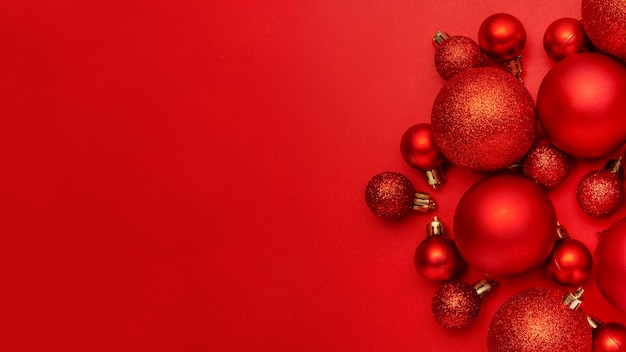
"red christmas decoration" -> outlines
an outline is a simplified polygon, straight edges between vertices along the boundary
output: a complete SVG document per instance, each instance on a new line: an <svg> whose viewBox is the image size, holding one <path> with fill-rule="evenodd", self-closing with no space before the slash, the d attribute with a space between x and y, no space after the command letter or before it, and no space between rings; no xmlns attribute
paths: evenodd
<svg viewBox="0 0 626 352"><path fill-rule="evenodd" d="M447 33L439 31L433 38L433 43L436 47L435 58L435 67L437 71L443 79L448 80L457 74L470 68L480 67L483 63L483 56L479 46L473 39L463 36L449 36Z"/></svg>
<svg viewBox="0 0 626 352"><path fill-rule="evenodd" d="M520 292L509 298L495 313L490 324L488 332L488 352L533 352L548 351L571 352L590 352L592 347L592 333L591 328L584 313L578 309L582 301L582 289L568 293L565 297L561 291L549 288L532 288Z"/></svg>
<svg viewBox="0 0 626 352"><path fill-rule="evenodd" d="M482 280L473 285L467 283L458 281L450 281L443 284L435 293L433 297L431 306L433 315L438 324L445 328L452 329L459 329L466 328L474 322L480 311L480 306L483 298L492 291L496 284L494 281Z"/></svg>
<svg viewBox="0 0 626 352"><path fill-rule="evenodd" d="M593 329L593 352L623 352L626 347L626 327L620 323L614 322L610 322L604 323L592 318L588 317L588 320Z"/></svg>
<svg viewBox="0 0 626 352"><path fill-rule="evenodd" d="M480 46L487 56L494 60L503 62L505 68L517 78L521 80L522 68L522 64L521 53L526 43L526 32L521 22L515 17L509 14L503 13L497 13L490 16L483 21L479 29L478 38Z"/></svg>
<svg viewBox="0 0 626 352"><path fill-rule="evenodd" d="M392 220L398 219L413 210L424 212L435 208L435 204L428 193L416 192L410 180L405 176L397 172L387 171L378 174L372 177L368 183L365 190L365 197L366 203L372 212L381 217Z"/></svg>
<svg viewBox="0 0 626 352"><path fill-rule="evenodd" d="M583 0L581 8L582 22L586 33L593 44L597 49L618 59L626 64L626 3L621 0Z"/></svg>
<svg viewBox="0 0 626 352"><path fill-rule="evenodd" d="M415 168L421 170L424 174L429 185L436 189L441 185L443 179L441 170L440 168L446 159L437 146L433 138L431 125L427 123L420 123L411 127L403 134L400 145L401 154L406 163Z"/></svg>
<svg viewBox="0 0 626 352"><path fill-rule="evenodd" d="M623 182L618 175L622 172L621 162L621 158L618 160L613 160L609 162L605 169L591 171L583 176L579 182L576 191L576 199L581 209L588 215L595 217L603 217L608 216L616 212L621 207L624 197L624 186Z"/></svg>
<svg viewBox="0 0 626 352"><path fill-rule="evenodd" d="M528 90L518 81L505 72L494 68L481 67L467 70L460 73L447 82L439 92L433 106L431 120L434 140L443 154L453 163L470 170L480 172L486 172L504 169L519 161L527 152L533 143L536 123L534 102Z"/></svg>
<svg viewBox="0 0 626 352"><path fill-rule="evenodd" d="M541 126L553 144L566 153L580 158L595 158L609 155L626 141L626 121L623 117L623 113L626 109L626 69L617 61L598 53L581 53L573 56L556 64L543 79L537 95L537 111Z"/></svg>
<svg viewBox="0 0 626 352"><path fill-rule="evenodd" d="M578 53L587 52L591 49L591 44L584 31L581 21L573 18L562 18L555 21L549 25L545 32L543 42L545 52L553 61L559 61L567 57Z"/></svg>
<svg viewBox="0 0 626 352"><path fill-rule="evenodd" d="M532 181L544 189L549 190L557 187L565 180L571 168L571 161L568 155L564 153L554 146L547 140L541 140L531 147L528 153L524 158L522 165L522 171L525 177Z"/></svg>
<svg viewBox="0 0 626 352"><path fill-rule="evenodd" d="M458 202L454 216L454 238L460 253L470 266L488 275L495 276L511 276L523 273L544 262L551 252L556 239L556 212L546 193L538 186L521 176L509 174L488 177L478 182L468 189Z"/></svg>
<svg viewBox="0 0 626 352"><path fill-rule="evenodd" d="M626 248L626 218L622 218L611 226L600 237L594 253L594 265L593 273L596 284L605 299L614 307L626 314L626 257L624 254L624 248Z"/></svg>
<svg viewBox="0 0 626 352"><path fill-rule="evenodd" d="M423 278L433 281L442 281L447 280L459 273L464 268L465 264L463 259L460 255L453 240L449 237L443 223L435 216L432 221L426 227L427 238L420 243L416 250L414 257L414 263L418 272Z"/></svg>
<svg viewBox="0 0 626 352"><path fill-rule="evenodd" d="M566 286L578 286L584 283L589 277L591 273L593 259L591 253L585 244L575 239L571 238L562 226L558 223L557 230L559 240L557 240L551 254L546 262L546 269L549 276L552 280L558 284Z"/></svg>

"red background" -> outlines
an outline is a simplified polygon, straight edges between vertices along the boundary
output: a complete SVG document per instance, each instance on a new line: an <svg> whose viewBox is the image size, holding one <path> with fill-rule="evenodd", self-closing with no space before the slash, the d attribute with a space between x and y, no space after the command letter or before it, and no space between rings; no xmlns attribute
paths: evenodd
<svg viewBox="0 0 626 352"><path fill-rule="evenodd" d="M486 351L486 336L491 314L512 294L528 287L553 286L540 269L505 281L486 302L476 323L464 331L447 331L435 324L430 312L430 300L438 284L424 281L413 268L413 252L425 235L424 226L435 214L450 227L457 200L481 176L446 164L446 185L431 193L439 206L435 213L413 215L396 223L374 217L364 203L363 190L371 175L390 169L407 174L418 190L429 191L421 174L404 164L399 151L400 135L413 124L430 121L430 108L443 82L434 69L431 37L438 29L475 39L482 19L498 11L513 14L525 24L528 40L524 53L525 83L533 96L550 65L541 43L546 26L560 17L580 17L580 0L526 1L275 1L5 1L0 10L0 205L0 346L6 351L249 351L282 350L325 351ZM626 215L626 207L611 217L593 220L577 208L573 192L582 174L605 164L604 160L577 161L565 184L550 193L560 220L572 236L595 248L596 233ZM583 310L604 320L626 322L626 317L609 306L589 281ZM474 282L482 276L470 270L461 279Z"/></svg>

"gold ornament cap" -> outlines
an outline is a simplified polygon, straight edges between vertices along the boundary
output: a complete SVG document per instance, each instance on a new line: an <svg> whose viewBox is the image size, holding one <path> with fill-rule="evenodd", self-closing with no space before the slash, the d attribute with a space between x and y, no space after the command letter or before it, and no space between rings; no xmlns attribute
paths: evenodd
<svg viewBox="0 0 626 352"><path fill-rule="evenodd" d="M583 302L583 296L584 290L581 286L575 291L570 291L565 295L563 299L563 303L570 309L574 311L578 309Z"/></svg>
<svg viewBox="0 0 626 352"><path fill-rule="evenodd" d="M570 238L570 236L568 232L566 230L560 223L561 222L557 221L557 235L559 239L565 239Z"/></svg>
<svg viewBox="0 0 626 352"><path fill-rule="evenodd" d="M435 202L431 198L431 197L428 193L420 192L415 192L415 196L413 201L412 210L423 212L426 212L435 209Z"/></svg>
<svg viewBox="0 0 626 352"><path fill-rule="evenodd" d="M523 56L519 55L517 57L507 61L503 61L503 65L506 71L510 73L515 77L521 82L523 83L522 75L523 71L523 66L522 57Z"/></svg>
<svg viewBox="0 0 626 352"><path fill-rule="evenodd" d="M484 279L483 279L473 284L473 288L482 300L483 299L488 295L492 292L493 292L494 288L498 286L498 282L490 280Z"/></svg>
<svg viewBox="0 0 626 352"><path fill-rule="evenodd" d="M437 31L435 35L433 37L432 42L434 47L438 47L442 42L446 40L450 37L449 34L443 31Z"/></svg>
<svg viewBox="0 0 626 352"><path fill-rule="evenodd" d="M445 227L443 222L439 221L438 217L434 215L433 220L426 225L426 231L427 237L438 236L445 236L447 235L447 231Z"/></svg>
<svg viewBox="0 0 626 352"><path fill-rule="evenodd" d="M437 189L441 186L443 179L443 175L440 167L439 167L437 168L436 168L424 171L424 174L427 182L433 189Z"/></svg>
<svg viewBox="0 0 626 352"><path fill-rule="evenodd" d="M597 329L601 324L602 326L603 322L596 318L588 315L586 316L588 324L590 325L592 329Z"/></svg>
<svg viewBox="0 0 626 352"><path fill-rule="evenodd" d="M624 180L624 172L622 164L622 157L621 157L617 159L613 159L609 160L605 166L605 170L607 170L611 172L617 176L620 180Z"/></svg>

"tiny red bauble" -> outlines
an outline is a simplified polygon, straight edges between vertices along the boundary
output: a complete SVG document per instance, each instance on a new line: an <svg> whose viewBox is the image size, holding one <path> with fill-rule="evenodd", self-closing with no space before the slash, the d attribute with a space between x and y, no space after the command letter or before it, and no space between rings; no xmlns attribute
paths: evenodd
<svg viewBox="0 0 626 352"><path fill-rule="evenodd" d="M556 243L546 263L546 269L549 277L558 284L566 286L579 286L585 282L589 277L591 273L593 259L591 253L585 244L580 241L569 237L565 231L560 227L562 236Z"/></svg>
<svg viewBox="0 0 626 352"><path fill-rule="evenodd" d="M428 194L420 192L416 192L410 180L404 175L397 172L387 171L378 174L372 177L368 183L365 190L365 197L366 203L372 212L381 217L392 220L398 219L412 210L426 211L434 209L434 203Z"/></svg>
<svg viewBox="0 0 626 352"><path fill-rule="evenodd" d="M591 171L584 175L579 182L576 191L576 199L582 211L590 216L597 217L603 217L611 215L617 211L622 206L624 195L624 186L623 182L618 176L621 170L621 159L614 163L609 163L605 169Z"/></svg>
<svg viewBox="0 0 626 352"><path fill-rule="evenodd" d="M594 253L594 265L593 273L596 284L605 299L614 307L624 313L626 313L626 257L624 254L624 248L626 248L626 218L622 218L609 227L600 237Z"/></svg>
<svg viewBox="0 0 626 352"><path fill-rule="evenodd" d="M574 352L591 352L592 344L592 331L585 314L576 308L581 304L580 298L581 290L564 296L561 291L550 288L532 288L520 292L510 297L495 313L490 324L488 332L488 352L541 352L545 351Z"/></svg>
<svg viewBox="0 0 626 352"><path fill-rule="evenodd" d="M472 324L479 314L483 296L487 295L495 287L496 283L492 281L482 280L473 285L467 283L458 281L453 281L445 282L435 293L432 300L431 307L433 315L438 324L449 329L460 329L465 328Z"/></svg>
<svg viewBox="0 0 626 352"><path fill-rule="evenodd" d="M570 155L583 158L595 158L609 155L626 142L626 119L622 118L626 107L626 69L618 62L604 55L596 53L581 53L567 58L555 64L543 79L537 94L537 112L541 126L552 143L558 148Z"/></svg>
<svg viewBox="0 0 626 352"><path fill-rule="evenodd" d="M523 273L544 262L551 252L556 239L556 213L551 201L540 187L520 175L504 174L485 178L468 189L458 202L454 217L454 238L459 251L468 264L477 270L491 276L511 276Z"/></svg>
<svg viewBox="0 0 626 352"><path fill-rule="evenodd" d="M586 33L590 40L597 49L618 59L626 64L626 3L622 0L583 0L581 8L582 22Z"/></svg>
<svg viewBox="0 0 626 352"><path fill-rule="evenodd" d="M418 272L423 278L433 281L442 281L447 280L459 273L464 268L465 264L464 260L460 255L453 240L447 236L444 224L435 216L432 222L428 224L426 230L427 234L427 238L420 243L415 252L414 257L414 263Z"/></svg>
<svg viewBox="0 0 626 352"><path fill-rule="evenodd" d="M581 21L573 18L561 18L550 24L546 30L543 41L544 49L547 55L554 61L559 61L567 57L575 54L589 51L591 47L589 40L586 35L582 25Z"/></svg>
<svg viewBox="0 0 626 352"><path fill-rule="evenodd" d="M407 164L424 172L428 183L434 188L438 188L441 184L442 180L441 174L439 167L445 162L445 158L437 146L433 138L431 125L427 123L420 123L411 127L403 134L400 145L401 155Z"/></svg>
<svg viewBox="0 0 626 352"><path fill-rule="evenodd" d="M435 66L437 71L443 79L448 80L459 73L468 69L481 66L483 62L483 56L479 46L473 39L463 36L449 36L442 32L438 32L433 43L436 43L435 62ZM442 38L440 41L436 38Z"/></svg>
<svg viewBox="0 0 626 352"><path fill-rule="evenodd" d="M593 352L623 352L626 347L626 327L620 323L614 322L606 322L608 323L603 323L593 330Z"/></svg>
<svg viewBox="0 0 626 352"><path fill-rule="evenodd" d="M432 110L431 120L434 140L445 157L454 164L473 171L488 172L507 168L520 160L528 151L534 140L536 121L534 100L526 88L517 80L505 71L488 67L467 69L446 82L437 95Z"/></svg>
<svg viewBox="0 0 626 352"><path fill-rule="evenodd" d="M571 168L571 161L568 155L564 153L554 146L547 140L542 140L533 145L524 159L522 163L522 171L524 176L544 189L549 190L557 187L565 180Z"/></svg>
<svg viewBox="0 0 626 352"><path fill-rule="evenodd" d="M509 14L503 13L497 13L490 16L484 20L479 29L478 38L480 46L487 56L497 61L506 61L514 58L521 54L526 42L526 32L521 22L515 17Z"/></svg>

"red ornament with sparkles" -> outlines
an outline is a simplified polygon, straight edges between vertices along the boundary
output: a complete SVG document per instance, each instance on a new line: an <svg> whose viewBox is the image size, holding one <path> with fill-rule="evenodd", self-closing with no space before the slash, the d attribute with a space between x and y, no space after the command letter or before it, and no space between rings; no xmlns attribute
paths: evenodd
<svg viewBox="0 0 626 352"><path fill-rule="evenodd" d="M584 313L577 309L581 302L582 289L564 296L561 291L550 288L532 288L519 292L511 297L497 310L492 319L488 332L488 352L541 352L545 351L572 352L590 352L592 347L592 333L591 328Z"/></svg>
<svg viewBox="0 0 626 352"><path fill-rule="evenodd" d="M515 17L506 13L497 13L486 18L481 25L479 29L478 38L480 46L487 56L497 61L505 61L510 60L520 55L526 43L526 32L522 23Z"/></svg>
<svg viewBox="0 0 626 352"><path fill-rule="evenodd" d="M482 67L465 70L447 82L438 93L433 106L431 118L433 137L443 154L453 163L469 170L480 172L488 172L504 169L519 161L528 151L534 140L536 122L534 101L526 88L517 80L506 72L493 68Z"/></svg>
<svg viewBox="0 0 626 352"><path fill-rule="evenodd" d="M594 253L594 278L597 286L605 299L614 307L626 314L626 257L624 254L624 248L626 248L626 218L622 218L611 226L601 235Z"/></svg>
<svg viewBox="0 0 626 352"><path fill-rule="evenodd" d="M595 158L609 155L626 141L626 119L622 116L626 110L626 69L617 61L598 53L582 53L570 57L557 63L545 76L540 86L537 96L537 112L542 128L555 146L570 155L583 158Z"/></svg>
<svg viewBox="0 0 626 352"><path fill-rule="evenodd" d="M392 220L398 219L412 210L425 211L432 210L436 206L428 194L420 192L416 192L410 180L405 176L397 172L387 171L373 176L368 183L365 190L365 197L366 203L372 212L381 217Z"/></svg>
<svg viewBox="0 0 626 352"><path fill-rule="evenodd" d="M546 193L538 186L521 176L509 174L490 176L478 182L468 189L458 202L454 217L454 238L460 253L470 266L488 275L495 276L511 276L523 273L544 262L550 254L556 239L556 212Z"/></svg>
<svg viewBox="0 0 626 352"><path fill-rule="evenodd" d="M584 31L581 21L573 18L561 18L550 24L546 30L543 41L544 49L547 55L554 61L559 61L567 57L578 53L587 52L591 49L591 44Z"/></svg>
<svg viewBox="0 0 626 352"><path fill-rule="evenodd" d="M564 153L555 147L547 140L543 140L538 142L533 146L525 157L522 163L522 169L524 176L546 190L549 190L557 187L565 180L571 168L571 161L568 155Z"/></svg>
<svg viewBox="0 0 626 352"><path fill-rule="evenodd" d="M602 323L593 329L593 352L623 352L626 347L626 327L620 323L614 322L609 322L605 323Z"/></svg>
<svg viewBox="0 0 626 352"><path fill-rule="evenodd" d="M434 37L433 42L436 47L435 58L435 66L437 71L443 79L448 80L459 73L468 69L478 67L482 65L484 59L479 45L473 39L463 36L449 36L443 32L438 32Z"/></svg>
<svg viewBox="0 0 626 352"><path fill-rule="evenodd" d="M558 284L566 286L579 286L585 282L589 277L591 273L593 259L590 251L584 243L575 239L569 237L568 233L559 225L558 231L559 237L550 256L546 262L546 269L549 276L552 280Z"/></svg>
<svg viewBox="0 0 626 352"><path fill-rule="evenodd" d="M576 190L576 198L581 210L590 216L597 217L603 217L611 215L618 211L623 202L624 196L624 186L623 182L618 176L622 170L621 165L621 159L609 163L605 169L591 171L582 177Z"/></svg>
<svg viewBox="0 0 626 352"><path fill-rule="evenodd" d="M460 255L453 240L447 236L444 224L435 216L432 222L429 223L426 228L427 238L420 243L416 250L414 257L414 263L418 272L423 278L433 281L442 281L447 280L459 273L464 268L465 264L463 259Z"/></svg>
<svg viewBox="0 0 626 352"><path fill-rule="evenodd" d="M424 172L427 181L429 185L436 189L441 185L442 180L442 176L440 168L446 159L437 146L433 138L431 125L427 123L421 123L411 127L403 134L400 145L401 155L407 164Z"/></svg>
<svg viewBox="0 0 626 352"><path fill-rule="evenodd" d="M431 307L433 315L438 324L445 328L452 329L459 329L466 328L474 322L480 311L480 306L484 297L495 287L496 283L492 281L482 280L472 286L464 282L454 281L450 281L443 284L434 294Z"/></svg>
<svg viewBox="0 0 626 352"><path fill-rule="evenodd" d="M622 0L583 0L581 8L582 22L586 33L593 44L597 49L618 59L626 64L626 3Z"/></svg>

